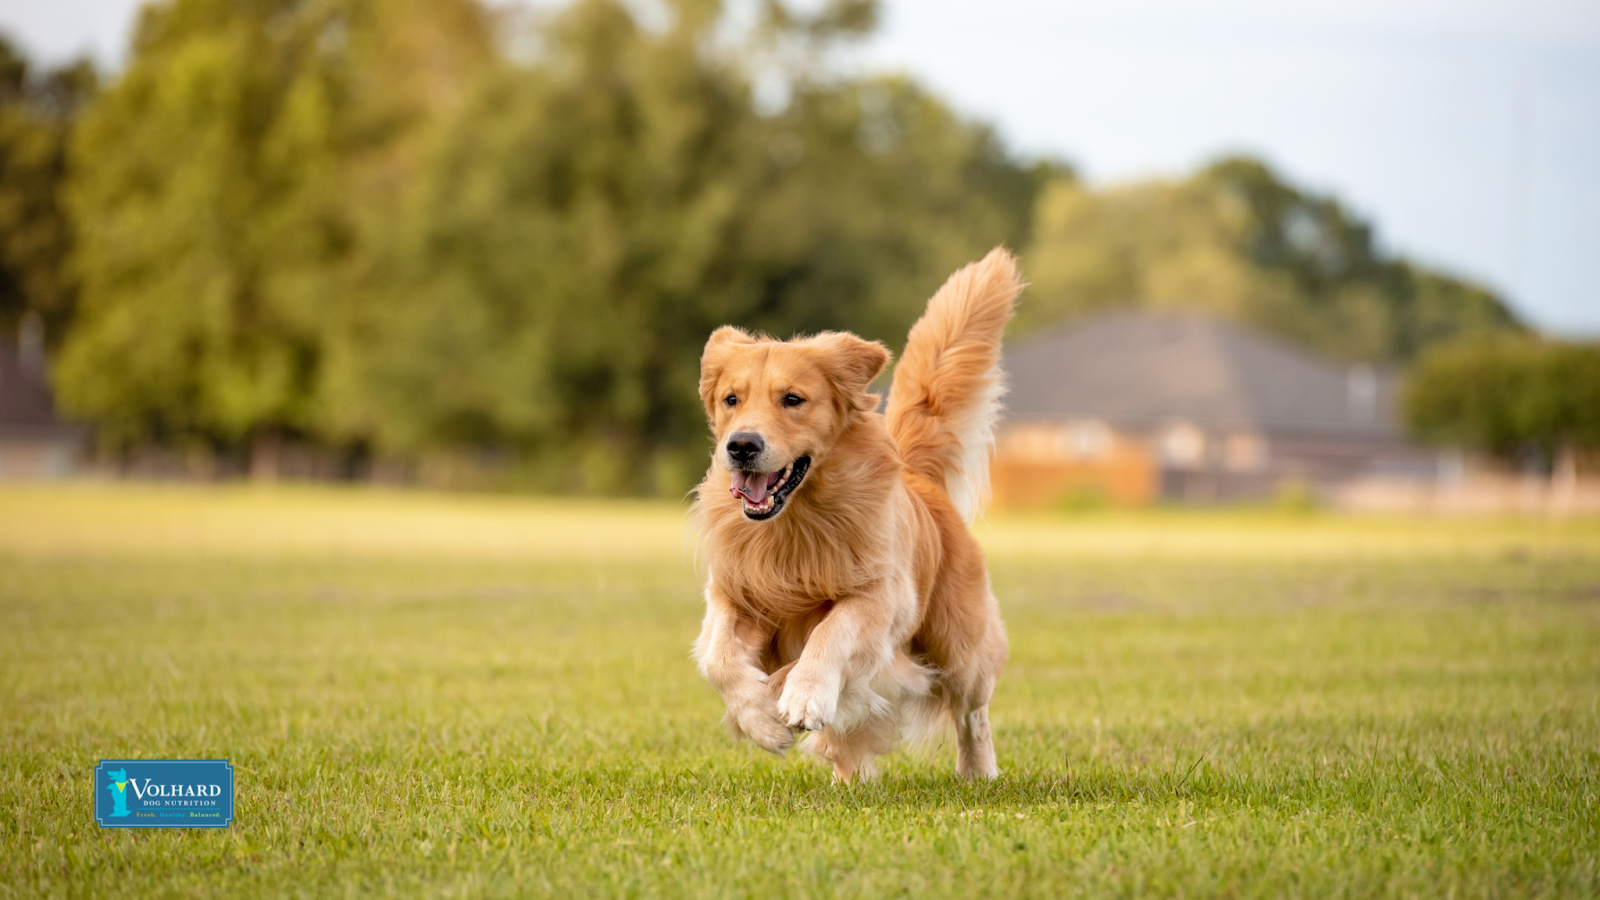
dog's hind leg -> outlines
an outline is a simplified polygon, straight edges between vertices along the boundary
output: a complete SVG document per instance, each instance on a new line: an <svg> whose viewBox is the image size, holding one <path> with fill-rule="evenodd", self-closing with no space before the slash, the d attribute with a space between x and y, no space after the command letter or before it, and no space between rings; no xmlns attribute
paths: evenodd
<svg viewBox="0 0 1600 900"><path fill-rule="evenodd" d="M957 729L957 775L963 778L980 778L992 779L999 776L988 714L988 705L986 701L981 705L958 711L955 717Z"/></svg>
<svg viewBox="0 0 1600 900"><path fill-rule="evenodd" d="M855 779L866 780L873 778L877 773L874 759L892 749L896 734L895 721L887 718L876 718L858 725L848 732L842 733L832 728L812 735L806 744L806 749L833 764L835 780L848 785Z"/></svg>
<svg viewBox="0 0 1600 900"><path fill-rule="evenodd" d="M996 778L998 769L988 708L993 694L999 668L1005 657L1006 646L1003 632L996 620L982 641L962 647L959 655L947 654L944 668L940 675L941 691L957 733L957 775L963 778Z"/></svg>
<svg viewBox="0 0 1600 900"><path fill-rule="evenodd" d="M988 712L988 707L995 685L994 674L978 673L964 683L949 684L950 710L957 730L957 773L959 777L992 779L999 775Z"/></svg>
<svg viewBox="0 0 1600 900"><path fill-rule="evenodd" d="M947 670L944 678L950 709L957 731L957 773L959 777L992 779L999 776L988 709L1007 650L1007 643L994 597L985 590L985 600L979 608L985 611L985 622L980 626L968 626L965 633L971 637L947 655Z"/></svg>

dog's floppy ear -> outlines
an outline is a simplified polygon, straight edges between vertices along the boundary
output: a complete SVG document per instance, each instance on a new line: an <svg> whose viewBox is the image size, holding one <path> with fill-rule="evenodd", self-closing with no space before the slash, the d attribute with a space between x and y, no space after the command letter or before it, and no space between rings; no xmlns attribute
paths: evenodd
<svg viewBox="0 0 1600 900"><path fill-rule="evenodd" d="M757 343L757 338L735 326L724 326L713 331L702 353L699 391L709 416L714 412L714 393L722 370L731 351L739 346Z"/></svg>
<svg viewBox="0 0 1600 900"><path fill-rule="evenodd" d="M811 343L823 354L824 367L847 409L870 411L877 407L877 398L866 389L891 360L891 354L883 344L875 341L867 341L853 334L842 332L825 332L811 339Z"/></svg>

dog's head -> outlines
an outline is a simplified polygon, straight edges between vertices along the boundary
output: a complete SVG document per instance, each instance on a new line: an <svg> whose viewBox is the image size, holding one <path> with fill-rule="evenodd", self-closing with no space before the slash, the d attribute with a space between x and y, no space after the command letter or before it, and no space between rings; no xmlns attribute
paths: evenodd
<svg viewBox="0 0 1600 900"><path fill-rule="evenodd" d="M722 327L712 334L701 359L700 393L716 440L712 458L715 466L732 473L731 491L742 500L743 515L756 522L776 517L814 466L820 464L857 414L875 409L877 400L866 388L888 363L891 356L885 346L846 333L830 332L786 342L757 337L734 327Z"/></svg>

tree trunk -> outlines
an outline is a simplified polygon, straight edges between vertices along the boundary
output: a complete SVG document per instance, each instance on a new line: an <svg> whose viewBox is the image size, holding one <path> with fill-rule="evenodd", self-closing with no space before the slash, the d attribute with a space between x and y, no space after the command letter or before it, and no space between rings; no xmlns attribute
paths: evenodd
<svg viewBox="0 0 1600 900"><path fill-rule="evenodd" d="M1552 470L1550 500L1550 511L1557 513L1570 512L1574 504L1577 484L1576 451L1570 443L1560 446Z"/></svg>
<svg viewBox="0 0 1600 900"><path fill-rule="evenodd" d="M277 428L264 427L256 432L252 443L250 465L250 477L252 481L262 485L274 483L279 479L282 450L282 434Z"/></svg>

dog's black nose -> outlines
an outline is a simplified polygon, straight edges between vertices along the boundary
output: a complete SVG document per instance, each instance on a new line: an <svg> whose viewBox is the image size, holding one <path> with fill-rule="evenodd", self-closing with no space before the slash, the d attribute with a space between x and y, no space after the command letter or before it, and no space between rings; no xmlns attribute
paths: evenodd
<svg viewBox="0 0 1600 900"><path fill-rule="evenodd" d="M730 459L736 465L741 466L750 465L764 449L764 440L760 435L752 432L736 432L730 436L727 442L727 449Z"/></svg>

